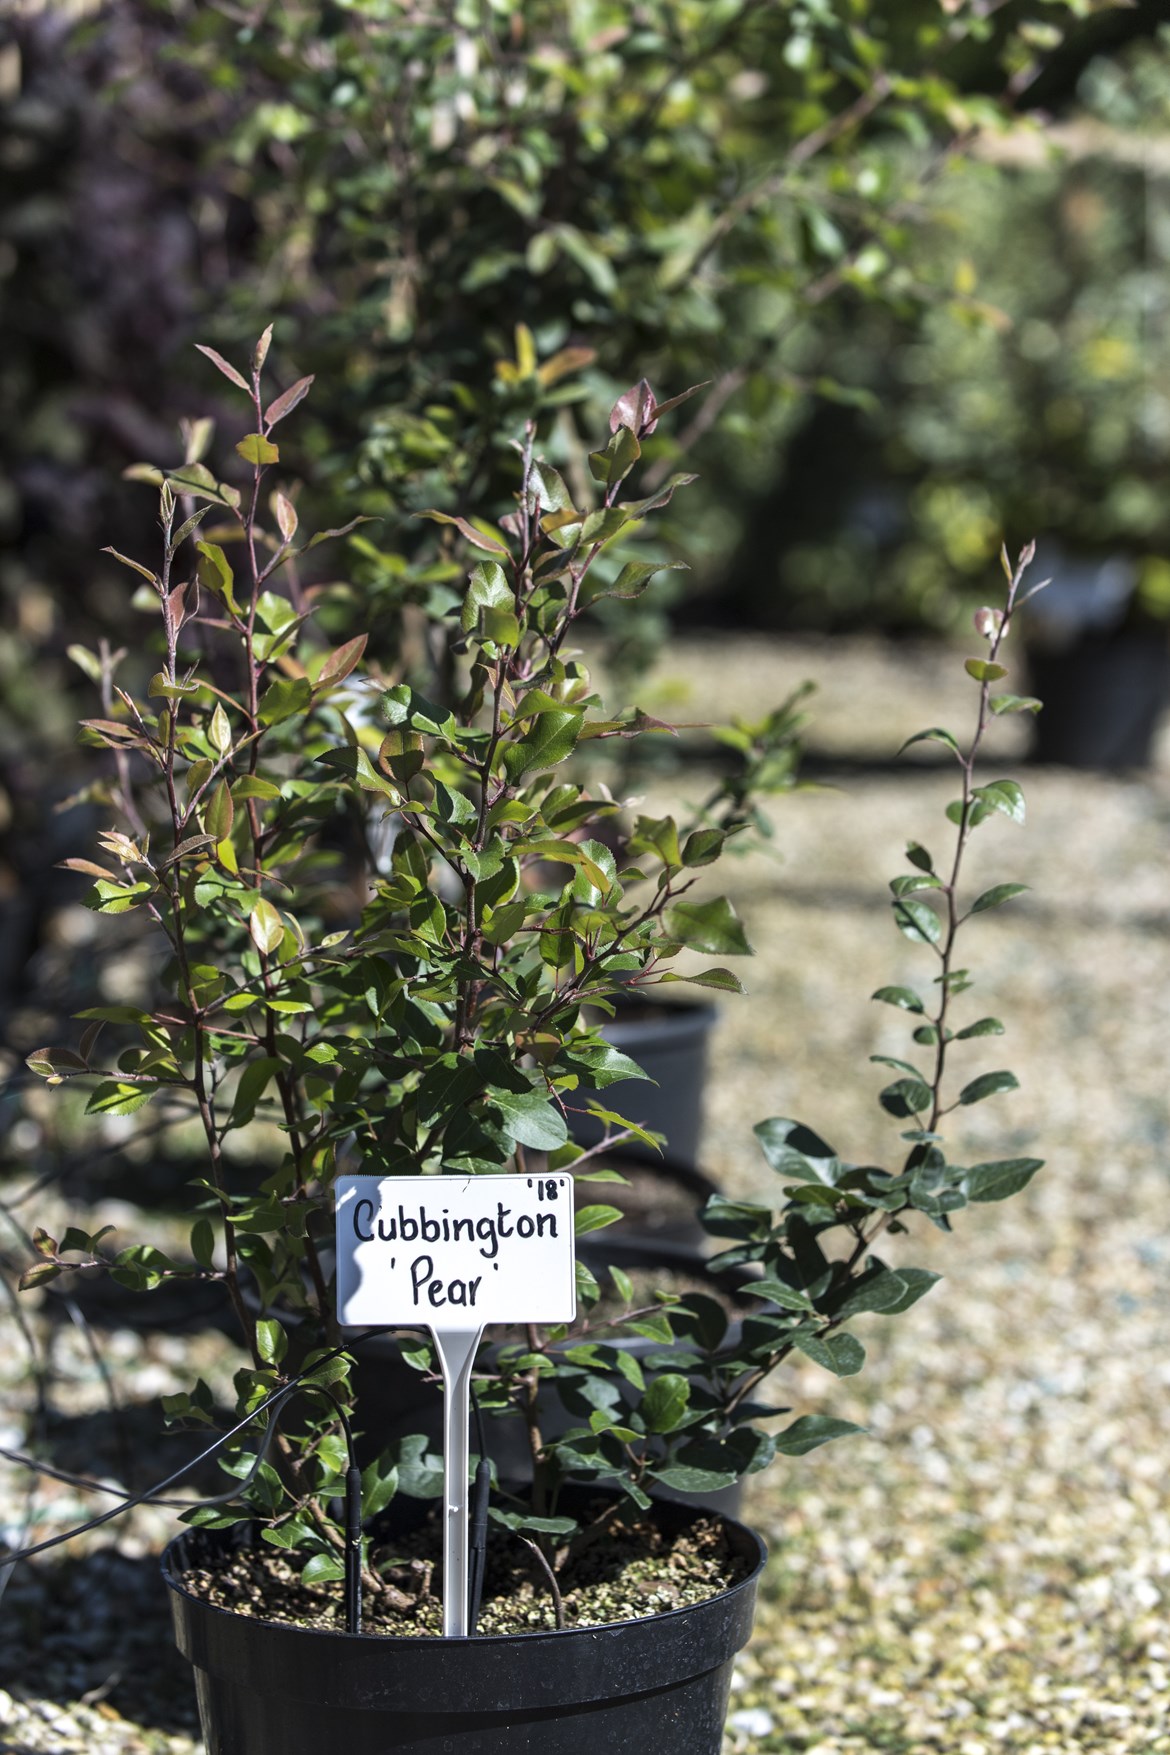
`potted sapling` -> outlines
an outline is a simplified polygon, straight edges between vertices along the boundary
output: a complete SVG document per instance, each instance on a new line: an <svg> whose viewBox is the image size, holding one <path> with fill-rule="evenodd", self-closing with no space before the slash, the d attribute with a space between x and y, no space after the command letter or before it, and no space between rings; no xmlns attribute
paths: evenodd
<svg viewBox="0 0 1170 1755"><path fill-rule="evenodd" d="M110 677L110 710L86 722L85 738L109 752L111 823L89 868L98 912L138 915L163 946L154 1004L91 1011L75 1045L38 1050L29 1063L54 1085L86 1083L91 1113L132 1115L161 1097L195 1117L204 1144L186 1249L38 1231L29 1290L81 1263L140 1290L185 1280L225 1287L245 1350L229 1430L208 1435L229 1478L223 1495L189 1506L164 1562L179 1644L195 1667L207 1744L224 1755L298 1755L340 1736L352 1748L575 1752L599 1733L613 1750L711 1755L718 1750L734 1655L747 1638L764 1549L744 1526L659 1495L711 1491L852 1430L846 1421L774 1405L768 1393L796 1351L842 1376L862 1363L853 1317L909 1309L935 1276L901 1263L900 1237L916 1214L948 1230L961 1207L1016 1192L1038 1167L1030 1158L958 1167L947 1148L946 1119L1012 1082L1007 1072L956 1083L963 1042L1000 1026L966 1014L955 945L967 918L1010 899L1016 884L968 898L961 880L969 837L992 815L1023 816L1014 782L978 783L974 764L990 717L1030 705L996 690L1024 567L1012 571L1003 608L983 613L988 655L968 662L978 706L965 744L940 731L960 778L945 859L911 843L909 872L893 882L897 923L935 962L933 987L881 991L910 1018L917 1047L880 1099L905 1125L904 1159L891 1170L849 1164L806 1127L771 1119L756 1131L779 1181L772 1206L711 1197L704 1218L717 1254L700 1286L642 1279L600 1250L621 1190L602 1148L632 1128L604 1095L639 1069L600 1032L617 998L681 981L733 993L748 938L711 872L750 815L750 788L736 775L694 811L654 817L621 811L603 781L602 745L669 731L634 708L603 705L575 639L591 603L643 590L657 563L613 555L689 478L637 494L643 439L677 402L641 384L619 400L591 464L590 503L546 462L531 425L515 439L516 505L500 522L436 513L464 562L451 697L435 701L409 677L366 667L361 633L323 641L292 486L280 467L283 426L311 385L266 391L267 334L245 370L211 353L244 409L231 464L210 467L200 426L182 465L158 473L159 552L125 559L156 628L145 686ZM443 1415L444 1451L427 1425L383 1442L354 1385L362 1358L389 1346ZM339 829L365 837L374 823L393 832L390 856L342 885ZM212 1392L201 1381L165 1402L173 1423L214 1428ZM525 1466L510 1476L492 1449L501 1421L518 1433ZM576 1108L597 1118L603 1142L585 1148L569 1134ZM897 1266L874 1254L882 1235L899 1240Z"/></svg>

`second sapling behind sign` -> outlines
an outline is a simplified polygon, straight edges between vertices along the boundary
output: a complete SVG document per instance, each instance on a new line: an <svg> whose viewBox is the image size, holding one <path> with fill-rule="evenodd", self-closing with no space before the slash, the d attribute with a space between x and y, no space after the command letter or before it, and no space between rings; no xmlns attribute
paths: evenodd
<svg viewBox="0 0 1170 1755"><path fill-rule="evenodd" d="M477 1329L488 1323L570 1323L575 1315L573 1178L568 1174L463 1177L343 1177L336 1186L338 1320L344 1326L394 1325Z"/></svg>

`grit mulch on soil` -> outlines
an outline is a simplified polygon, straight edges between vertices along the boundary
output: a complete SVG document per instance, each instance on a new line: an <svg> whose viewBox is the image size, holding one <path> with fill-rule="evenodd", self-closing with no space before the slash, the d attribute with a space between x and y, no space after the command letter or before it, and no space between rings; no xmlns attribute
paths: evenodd
<svg viewBox="0 0 1170 1755"><path fill-rule="evenodd" d="M753 1480L749 1512L773 1547L755 1638L739 1663L725 1755L1001 1755L1170 1755L1170 1492L1164 1483L1170 1376L1170 1083L1170 747L1147 776L1118 777L1022 770L1028 827L994 821L976 837L973 882L1026 881L1032 893L971 923L965 957L979 981L971 1002L1006 1019L1008 1036L972 1044L962 1076L1010 1065L1023 1088L964 1114L961 1159L1037 1154L1048 1166L1020 1199L959 1214L955 1235L898 1238L888 1257L935 1268L944 1280L902 1319L863 1319L872 1364L860 1379L837 1381L807 1363L788 1374L781 1395L798 1411L826 1411L865 1423L869 1432ZM798 1115L856 1161L890 1161L900 1142L874 1098L887 1077L866 1056L908 1052L904 1017L867 999L877 985L923 980L926 954L897 935L884 899L908 838L939 847L953 781L934 764L888 762L903 737L925 725L963 726L974 696L955 653L856 642L771 645L757 640L682 642L664 659L649 710L693 721L761 710L807 674L821 683L810 740L825 787L779 804L774 854L737 861L727 878L758 954L742 971L751 998L727 1001L716 1038L704 1167L738 1195L767 1197L772 1177L750 1137L754 1119ZM169 1522L154 1510L88 1539L76 1555L14 1574L4 1605L0 1746L10 1751L194 1751L191 1688L181 1666L158 1658L167 1635L153 1558ZM183 1381L182 1343L115 1332L118 1389L126 1404L145 1403ZM101 1423L104 1393L81 1337L66 1327L56 1339L54 1399L75 1421ZM20 1340L6 1311L0 1349L4 1442L23 1441L32 1398ZM76 1495L46 1486L35 1495L33 1534L46 1534L80 1514ZM4 1468L0 1520L20 1529L27 1509L24 1478ZM203 1368L226 1386L231 1349L207 1335Z"/></svg>

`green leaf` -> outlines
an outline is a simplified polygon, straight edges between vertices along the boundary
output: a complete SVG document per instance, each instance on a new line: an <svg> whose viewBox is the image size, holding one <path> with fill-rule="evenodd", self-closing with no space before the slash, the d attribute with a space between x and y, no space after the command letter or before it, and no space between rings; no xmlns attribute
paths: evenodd
<svg viewBox="0 0 1170 1755"><path fill-rule="evenodd" d="M753 1130L768 1163L781 1177L834 1186L842 1167L841 1161L834 1149L812 1130L800 1122L784 1118L771 1118L756 1124Z"/></svg>
<svg viewBox="0 0 1170 1755"><path fill-rule="evenodd" d="M1025 820L1025 802L1022 790L1016 782L1006 779L1002 779L974 789L973 797L988 809L1000 812L1016 823L1023 824Z"/></svg>
<svg viewBox="0 0 1170 1755"><path fill-rule="evenodd" d="M256 1321L256 1340L257 1350L263 1362L270 1365L279 1364L287 1352L288 1338L280 1323L274 1319L263 1318Z"/></svg>
<svg viewBox="0 0 1170 1755"><path fill-rule="evenodd" d="M233 504L229 490L218 484L209 469L201 463L194 463L167 473L166 479L179 493L207 499L222 504Z"/></svg>
<svg viewBox="0 0 1170 1755"><path fill-rule="evenodd" d="M518 1533L543 1534L564 1537L573 1534L577 1527L575 1520L567 1517L535 1517L522 1512L510 1512L494 1506L489 1509L489 1517L496 1523Z"/></svg>
<svg viewBox="0 0 1170 1755"><path fill-rule="evenodd" d="M285 924L279 912L263 895L255 902L249 918L249 931L254 943L263 954L269 955L278 948L284 936Z"/></svg>
<svg viewBox="0 0 1170 1755"><path fill-rule="evenodd" d="M659 977L659 984L682 982L708 989L743 995L746 991L739 978L727 969L717 967L693 974L683 974L669 970Z"/></svg>
<svg viewBox="0 0 1170 1755"><path fill-rule="evenodd" d="M294 679L281 678L272 682L260 700L258 708L258 718L262 724L271 726L303 712L311 705L313 689L308 677L298 677Z"/></svg>
<svg viewBox="0 0 1170 1755"><path fill-rule="evenodd" d="M895 900L893 904L895 919L900 931L909 939L937 945L942 937L942 923L936 911L926 902L911 898Z"/></svg>
<svg viewBox="0 0 1170 1755"><path fill-rule="evenodd" d="M909 1118L928 1111L931 1105L932 1093L929 1087L919 1079L907 1078L892 1083L881 1092L879 1100L883 1108L890 1114L898 1118Z"/></svg>
<svg viewBox="0 0 1170 1755"><path fill-rule="evenodd" d="M300 1575L300 1582L306 1586L343 1580L345 1576L344 1561L334 1554L322 1552L312 1556L303 1569Z"/></svg>
<svg viewBox="0 0 1170 1755"><path fill-rule="evenodd" d="M816 1363L839 1377L854 1375L862 1369L865 1359L865 1352L861 1343L853 1335L843 1332L834 1332L826 1335L801 1336L796 1339L796 1346Z"/></svg>
<svg viewBox="0 0 1170 1755"><path fill-rule="evenodd" d="M232 746L232 723L223 709L223 702L217 701L215 710L210 717L210 724L207 728L207 740L218 756L224 756ZM216 841L223 841L223 835L216 835Z"/></svg>
<svg viewBox="0 0 1170 1755"><path fill-rule="evenodd" d="M611 1265L610 1270L610 1276L617 1291L625 1306L629 1307L634 1301L634 1287L629 1275L619 1268ZM630 1355L622 1355L628 1359Z"/></svg>
<svg viewBox="0 0 1170 1755"><path fill-rule="evenodd" d="M192 1256L198 1265L206 1269L211 1269L213 1265L215 1235L213 1226L207 1218L200 1218L193 1224L190 1235L190 1245Z"/></svg>
<svg viewBox="0 0 1170 1755"><path fill-rule="evenodd" d="M70 646L67 653L76 665L80 665L92 683L100 683L102 679L102 666L92 653L82 646ZM130 560L130 556L120 554L117 548L102 548L103 555L111 555L117 560L150 581L154 586L158 586L158 576L135 560Z"/></svg>
<svg viewBox="0 0 1170 1755"><path fill-rule="evenodd" d="M275 1056L264 1056L246 1065L237 1082L230 1118L231 1128L243 1126L253 1118L258 1104L275 1075L282 1070L283 1063Z"/></svg>
<svg viewBox="0 0 1170 1755"><path fill-rule="evenodd" d="M245 775L232 783L231 791L234 801L239 802L252 798L263 800L275 800L281 797L280 788L272 782L256 775Z"/></svg>
<svg viewBox="0 0 1170 1755"><path fill-rule="evenodd" d="M888 1315L901 1314L929 1292L932 1287L937 1284L941 1276L929 1270L901 1266L897 1271L897 1277L902 1285L902 1291L896 1302L887 1303L884 1307L882 1313Z"/></svg>
<svg viewBox="0 0 1170 1755"><path fill-rule="evenodd" d="M814 1306L807 1294L782 1282L771 1276L750 1282L750 1295L754 1298L760 1298L783 1309L795 1312L808 1313L813 1311Z"/></svg>
<svg viewBox="0 0 1170 1755"><path fill-rule="evenodd" d="M698 477L692 473L676 473L659 489L647 497L637 501L620 503L614 510L624 513L627 518L641 519L648 513L666 505L677 490L694 482ZM587 540L589 535L587 520L585 533Z"/></svg>
<svg viewBox="0 0 1170 1755"><path fill-rule="evenodd" d="M956 1040L965 1040L985 1036L1005 1034L1004 1026L1000 1020L990 1017L984 1017L956 1032Z"/></svg>
<svg viewBox="0 0 1170 1755"><path fill-rule="evenodd" d="M206 831L217 844L226 840L231 833L234 817L234 808L230 789L227 779L222 778L205 810L204 823Z"/></svg>
<svg viewBox="0 0 1170 1755"><path fill-rule="evenodd" d="M721 854L727 837L724 831L713 829L697 829L688 836L682 850L682 863L689 868L701 867L717 860Z"/></svg>
<svg viewBox="0 0 1170 1755"><path fill-rule="evenodd" d="M960 1093L958 1100L961 1105L972 1105L992 1095L1019 1088L1017 1077L1009 1071L1003 1070L983 1074L965 1086Z"/></svg>
<svg viewBox="0 0 1170 1755"><path fill-rule="evenodd" d="M937 875L919 872L915 874L902 874L890 880L889 887L894 896L898 898L928 890L939 890L943 887Z"/></svg>
<svg viewBox="0 0 1170 1755"><path fill-rule="evenodd" d="M775 1453L788 1456L802 1456L838 1438L867 1430L853 1422L818 1414L800 1416L775 1437Z"/></svg>
<svg viewBox="0 0 1170 1755"><path fill-rule="evenodd" d="M523 1093L492 1088L487 1094L490 1102L500 1111L507 1131L515 1141L534 1150L554 1150L565 1142L569 1134L563 1114L546 1096L535 1090Z"/></svg>
<svg viewBox="0 0 1170 1755"><path fill-rule="evenodd" d="M514 784L530 772L553 767L566 759L572 752L579 738L584 719L582 711L558 709L538 714L532 727L522 740L506 745L504 751L504 766L509 782Z"/></svg>
<svg viewBox="0 0 1170 1755"><path fill-rule="evenodd" d="M916 842L908 842L906 849L906 856L909 862L924 872L933 872L933 858L924 846Z"/></svg>
<svg viewBox="0 0 1170 1755"><path fill-rule="evenodd" d="M481 612L493 609L511 612L515 609L515 594L508 581L507 575L498 561L479 562L472 570L461 616L461 624L464 631L469 632L477 626Z"/></svg>
<svg viewBox="0 0 1170 1755"><path fill-rule="evenodd" d="M128 1084L117 1080L103 1082L92 1093L86 1106L86 1114L122 1115L132 1114L147 1104L155 1094L157 1087L152 1085Z"/></svg>
<svg viewBox="0 0 1170 1755"><path fill-rule="evenodd" d="M283 633L298 622L297 612L287 598L275 592L263 591L256 600L256 615L261 624L271 633L275 635Z"/></svg>
<svg viewBox="0 0 1170 1755"><path fill-rule="evenodd" d="M1016 896L1028 891L1029 886L1021 883L1004 883L991 887L980 895L971 905L970 913L973 914L995 908Z"/></svg>
<svg viewBox="0 0 1170 1755"><path fill-rule="evenodd" d="M142 1025L150 1025L153 1021L150 1014L136 1007L125 1005L113 1005L87 1008L74 1015L80 1020L95 1020L104 1022L127 1023Z"/></svg>
<svg viewBox="0 0 1170 1755"><path fill-rule="evenodd" d="M998 681L1008 674L1005 667L995 662L973 658L965 661L964 667L967 674L980 683Z"/></svg>
<svg viewBox="0 0 1170 1755"><path fill-rule="evenodd" d="M733 1467L714 1468L681 1461L659 1466L653 1466L651 1470L652 1477L675 1492L706 1493L721 1491L733 1485L739 1477L740 1469ZM722 1447L710 1446L712 1451Z"/></svg>
<svg viewBox="0 0 1170 1755"><path fill-rule="evenodd" d="M240 609L234 597L234 576L233 571L222 548L215 544L201 540L195 544L198 555L197 576L200 584L215 596L221 599L233 614L240 615Z"/></svg>
<svg viewBox="0 0 1170 1755"><path fill-rule="evenodd" d="M995 716L1019 712L1030 712L1034 714L1040 711L1043 705L1042 701L1034 697L1024 697L1012 694L1003 694L990 697L990 709Z"/></svg>
<svg viewBox="0 0 1170 1755"><path fill-rule="evenodd" d="M603 449L589 454L589 466L594 479L605 484L624 479L641 455L641 446L635 433L628 426L620 426Z"/></svg>
<svg viewBox="0 0 1170 1755"><path fill-rule="evenodd" d="M974 1203L987 1203L1005 1199L1024 1189L1045 1161L1031 1158L1019 1158L979 1164L966 1170L959 1185L968 1200Z"/></svg>
<svg viewBox="0 0 1170 1755"><path fill-rule="evenodd" d="M959 746L952 733L942 728L933 727L915 734L906 740L897 753L902 753L911 746L920 742L937 742L942 744L957 756L961 756Z"/></svg>
<svg viewBox="0 0 1170 1755"><path fill-rule="evenodd" d="M645 1388L645 1379L639 1361L635 1355L616 1346L613 1350L613 1365L632 1387L641 1394Z"/></svg>
<svg viewBox="0 0 1170 1755"><path fill-rule="evenodd" d="M689 949L717 955L752 955L752 948L746 938L742 925L731 903L724 896L704 902L678 902L666 911L663 922L665 932Z"/></svg>
<svg viewBox="0 0 1170 1755"><path fill-rule="evenodd" d="M917 1014L925 1014L925 1005L921 998L912 990L903 986L885 986L875 991L871 996L872 1000L883 1002Z"/></svg>
<svg viewBox="0 0 1170 1755"><path fill-rule="evenodd" d="M165 672L160 671L151 678L147 691L149 698L159 698L169 700L177 700L188 699L200 693L200 685L196 683L171 683Z"/></svg>
<svg viewBox="0 0 1170 1755"><path fill-rule="evenodd" d="M625 564L614 582L607 585L597 576L588 576L582 586L580 601L583 605L605 600L634 600L641 596L652 578L659 572L671 570L689 570L684 562L648 562L632 561Z"/></svg>
<svg viewBox="0 0 1170 1755"><path fill-rule="evenodd" d="M544 512L564 512L573 510L571 495L563 479L556 469L541 460L534 460L530 468L529 479L530 491L534 493L540 509Z"/></svg>
<svg viewBox="0 0 1170 1755"><path fill-rule="evenodd" d="M580 1207L575 1213L574 1226L575 1235L580 1236L592 1231L607 1227L621 1220L624 1216L621 1210L613 1206L601 1204L593 1204Z"/></svg>
<svg viewBox="0 0 1170 1755"><path fill-rule="evenodd" d="M907 1288L899 1273L885 1267L872 1258L866 1272L854 1282L852 1289L847 1291L834 1313L838 1318L845 1316L852 1317L865 1313L888 1313L898 1310L902 1305Z"/></svg>
<svg viewBox="0 0 1170 1755"><path fill-rule="evenodd" d="M278 462L280 453L278 446L259 433L251 433L236 445L235 449L245 462L258 467L266 466Z"/></svg>
<svg viewBox="0 0 1170 1755"><path fill-rule="evenodd" d="M677 1428L688 1406L690 1395L690 1383L680 1374L667 1372L653 1379L649 1385L642 1400L640 1408L648 1433L669 1433Z"/></svg>

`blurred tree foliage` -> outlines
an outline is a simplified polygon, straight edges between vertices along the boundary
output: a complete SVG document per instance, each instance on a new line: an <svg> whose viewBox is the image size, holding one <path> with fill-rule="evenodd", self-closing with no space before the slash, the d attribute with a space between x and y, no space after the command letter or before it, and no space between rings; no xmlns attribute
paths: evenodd
<svg viewBox="0 0 1170 1755"><path fill-rule="evenodd" d="M448 550L402 516L424 504L504 503L506 468L489 435L533 412L576 486L588 480L574 407L584 399L586 426L642 364L662 395L679 383L712 379L709 392L659 465L662 476L684 450L705 479L685 517L687 549L710 573L734 546L754 494L770 498L812 404L855 405L868 383L842 343L874 314L911 329L940 304L967 320L978 308L922 234L940 218L933 195L977 138L1003 126L1079 35L1100 27L1094 4L988 6L976 0L641 0L466 0L442 9L405 0L286 0L245 10L187 8L181 52L235 115L219 144L224 189L248 206L252 273L235 278L236 298L217 312L217 339L236 346L256 327L257 277L292 371L317 370L340 390L318 400L310 485L341 482L353 465L381 534L355 543L365 619L387 648L405 598L442 606ZM684 588L671 575L624 637L633 663L663 635L655 610Z"/></svg>
<svg viewBox="0 0 1170 1755"><path fill-rule="evenodd" d="M834 300L854 323L871 307L910 315L956 293L930 276L921 230L935 218L928 194L978 132L996 127L1052 69L1111 10L1087 0L991 6L970 0L464 0L438 7L420 0L109 0L83 8L25 4L4 26L19 63L0 122L4 175L16 184L1 245L12 257L1 293L6 333L31 339L5 400L21 414L0 470L27 540L53 507L41 575L77 582L78 563L56 564L68 522L87 557L78 613L87 616L96 535L110 536L109 482L177 412L159 389L196 336L230 348L255 332L258 312L277 314L277 358L290 378L316 371L328 385L300 461L305 493L324 500L354 467L381 531L354 556L358 585L376 598L375 634L390 654L403 601L443 590L447 552L401 516L422 504L484 504L504 478L489 433L534 411L556 428L564 465L583 474L573 403L607 404L642 360L660 392L709 376L713 387L674 447L693 448L709 485L691 519L712 557L735 539L743 494L772 487L776 460L814 397L857 394L822 344ZM78 506L101 507L96 529Z"/></svg>
<svg viewBox="0 0 1170 1755"><path fill-rule="evenodd" d="M787 477L758 529L750 525L731 569L742 581L766 577L779 609L773 620L814 625L904 624L946 627L985 577L1005 534L1038 536L1044 571L1083 573L1086 615L1111 607L1088 605L1089 585L1133 580L1130 617L1170 616L1170 504L1164 486L1170 455L1170 27L1153 38L1085 68L1062 120L1041 134L1022 126L989 140L951 169L929 197L937 223L921 228L922 275L955 293L923 309L911 325L873 305L845 330L827 314L821 342L842 373L869 395L845 424L821 411L806 429L808 467ZM779 551L771 539L778 504L789 538ZM1076 605L1053 593L1051 611L1076 616ZM1100 574L1109 556L1131 563ZM763 593L742 606L759 612ZM826 458L847 466L834 477Z"/></svg>
<svg viewBox="0 0 1170 1755"><path fill-rule="evenodd" d="M712 574L746 530L753 614L776 617L790 587L774 560L789 538L776 502L779 473L801 482L809 408L851 408L873 390L873 352L912 335L939 352L952 328L972 350L996 342L977 327L987 290L965 286L938 234L957 164L1043 91L1052 99L1115 29L1150 29L1144 5L1127 14L1093 0L401 0L20 0L0 17L0 389L0 599L8 632L0 640L0 806L44 865L43 787L66 787L68 644L130 645L130 670L149 665L123 583L98 552L105 542L125 547L147 501L121 475L140 456L184 455L178 431L198 339L232 352L275 313L274 365L283 382L319 372L323 389L284 486L316 524L329 525L337 490L382 521L358 532L319 613L331 633L366 625L388 671L422 625L412 605L444 610L458 569L442 533L407 516L421 506L504 505L506 473L494 433L535 415L543 443L579 492L590 480L578 433L646 365L659 396L704 377L713 381L674 436L655 436L663 477L684 451L705 479L685 517L687 550ZM629 661L658 640L671 574L637 626ZM12 853L0 890L29 885L28 857Z"/></svg>

